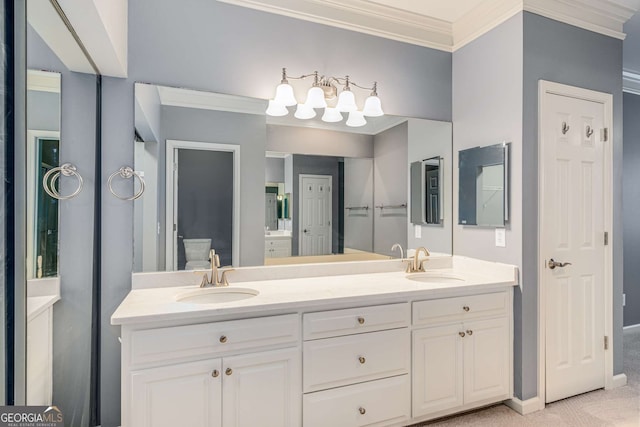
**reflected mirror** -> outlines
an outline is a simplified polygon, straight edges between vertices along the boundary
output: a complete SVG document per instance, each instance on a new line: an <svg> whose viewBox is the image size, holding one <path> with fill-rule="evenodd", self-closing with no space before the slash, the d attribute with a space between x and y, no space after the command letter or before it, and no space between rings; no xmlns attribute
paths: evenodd
<svg viewBox="0 0 640 427"><path fill-rule="evenodd" d="M444 189L442 177L444 172L443 157L438 156L420 161L411 163L411 222L414 224L441 224L444 219L444 210L442 204L444 199L443 194Z"/></svg>
<svg viewBox="0 0 640 427"><path fill-rule="evenodd" d="M439 192L451 190L451 123L390 116L370 118L365 126L353 129L340 123L325 123L317 119L299 120L292 117L265 116L266 100L137 83L135 87L135 169L144 176L147 190L142 198L134 202L134 272L208 268L209 250L214 249L221 259L221 264L241 266L360 260L389 259L394 242L406 247L426 246L433 252L451 253L451 196L442 196L437 202L438 208L430 215L442 218L434 235L427 226L419 238L409 220L409 164L417 158L439 158L438 172L444 181Z"/></svg>
<svg viewBox="0 0 640 427"><path fill-rule="evenodd" d="M503 227L508 219L508 175L509 143L504 143L483 147L478 147L459 151L459 224L495 227Z"/></svg>

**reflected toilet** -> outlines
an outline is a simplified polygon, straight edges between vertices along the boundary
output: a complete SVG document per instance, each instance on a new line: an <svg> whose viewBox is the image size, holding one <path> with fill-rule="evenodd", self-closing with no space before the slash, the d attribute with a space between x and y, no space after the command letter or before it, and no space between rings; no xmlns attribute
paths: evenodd
<svg viewBox="0 0 640 427"><path fill-rule="evenodd" d="M207 269L210 267L209 254L211 247L211 238L206 239L183 239L184 244L186 260L185 270L192 270Z"/></svg>

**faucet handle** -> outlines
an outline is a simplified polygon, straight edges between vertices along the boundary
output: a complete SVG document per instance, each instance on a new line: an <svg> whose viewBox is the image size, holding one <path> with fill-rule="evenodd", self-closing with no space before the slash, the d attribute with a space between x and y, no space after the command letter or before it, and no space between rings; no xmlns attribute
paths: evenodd
<svg viewBox="0 0 640 427"><path fill-rule="evenodd" d="M235 269L227 269L223 271L222 272L222 273L220 281L222 286L229 286L228 278L227 277L227 273L235 271Z"/></svg>
<svg viewBox="0 0 640 427"><path fill-rule="evenodd" d="M218 254L215 254L213 260L214 260L214 264L216 267L220 267L220 259Z"/></svg>
<svg viewBox="0 0 640 427"><path fill-rule="evenodd" d="M204 274L201 281L200 286L201 287L205 287L211 283L209 279L209 277L207 273L204 273ZM196 274L198 274L197 272Z"/></svg>

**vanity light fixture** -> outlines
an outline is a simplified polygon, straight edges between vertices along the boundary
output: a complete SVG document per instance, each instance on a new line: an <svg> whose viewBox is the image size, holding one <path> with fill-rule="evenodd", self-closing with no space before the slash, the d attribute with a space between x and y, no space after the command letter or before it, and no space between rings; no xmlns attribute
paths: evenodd
<svg viewBox="0 0 640 427"><path fill-rule="evenodd" d="M290 111L286 108L297 105L294 117L303 120L311 119L317 115L315 109L325 109L321 119L326 122L341 122L344 118L342 113L348 113L347 125L353 127L363 126L367 124L365 117L378 117L384 115L377 92L377 85L376 81L371 88L360 86L351 81L349 76L342 78L320 75L316 72L296 77L287 77L286 68L282 68L282 82L277 86L275 97L269 102L266 114L272 116L286 116ZM295 98L292 86L288 84L288 79L301 80L312 76L314 80L312 87L308 90L307 97L304 103L298 103ZM351 85L366 90L371 90L371 94L366 99L362 111L358 110L354 94L351 89ZM328 106L327 100L332 101L337 98L335 107ZM343 86L339 96L337 86Z"/></svg>

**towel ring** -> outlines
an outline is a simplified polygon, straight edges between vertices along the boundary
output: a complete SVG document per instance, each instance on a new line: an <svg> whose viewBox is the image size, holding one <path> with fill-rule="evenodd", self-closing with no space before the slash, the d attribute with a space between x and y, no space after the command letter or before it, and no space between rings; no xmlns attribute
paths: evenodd
<svg viewBox="0 0 640 427"><path fill-rule="evenodd" d="M145 190L145 183L143 179L139 173L128 166L123 166L115 172L109 176L108 181L108 187L111 193L117 198L124 201L132 201L137 199L141 197ZM123 179L133 179L137 178L140 184L140 190L131 197L123 197L117 194L114 190L112 186L112 181L116 176L119 176Z"/></svg>
<svg viewBox="0 0 640 427"><path fill-rule="evenodd" d="M70 163L65 163L60 166L53 168L46 173L43 178L43 188L48 195L58 200L68 200L78 195L81 191L83 187L83 179L77 170L76 166ZM78 187L74 192L67 196L62 196L55 188L55 184L61 175L68 177L74 176L78 181Z"/></svg>

